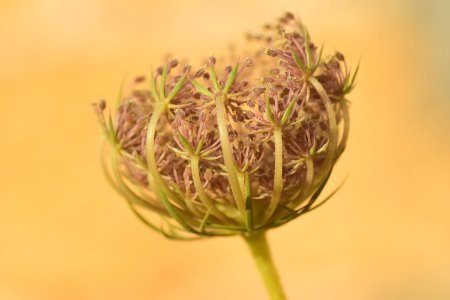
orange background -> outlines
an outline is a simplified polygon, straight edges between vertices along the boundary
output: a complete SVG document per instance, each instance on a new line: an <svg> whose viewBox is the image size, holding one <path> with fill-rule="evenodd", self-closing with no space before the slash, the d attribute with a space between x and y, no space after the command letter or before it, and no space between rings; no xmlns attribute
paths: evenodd
<svg viewBox="0 0 450 300"><path fill-rule="evenodd" d="M23 0L0 0L0 139L0 300L109 299L266 299L265 291L244 243L237 237L191 242L168 241L144 227L131 213L122 199L114 193L102 176L97 158L97 146L100 133L90 104L103 97L112 102L123 79L147 73L162 61L167 53L196 62L210 53L224 53L231 43L241 46L243 33L257 29L287 9L299 14L317 43L324 42L328 54L339 48L353 66L363 58L357 87L350 96L352 125L348 149L337 167L327 191L331 191L347 174L348 179L341 191L323 208L269 234L274 256L289 299L450 299L450 153L448 80L450 39L447 31L450 7L442 1L336 1L328 0L279 2L266 0L191 1Z"/></svg>

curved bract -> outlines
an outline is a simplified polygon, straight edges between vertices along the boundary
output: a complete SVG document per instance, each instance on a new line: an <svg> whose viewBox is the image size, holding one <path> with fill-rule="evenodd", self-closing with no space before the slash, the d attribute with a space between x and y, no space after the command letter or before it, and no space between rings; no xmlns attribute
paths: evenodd
<svg viewBox="0 0 450 300"><path fill-rule="evenodd" d="M241 62L221 62L212 57L208 58L203 68L193 70L189 67L179 68L177 60L171 60L151 73L149 80L139 77L121 91L118 108L113 117L104 118L105 102L97 103L96 108L104 136L101 157L105 172L110 182L127 200L134 213L150 227L170 238L189 239L205 236L247 235L281 225L320 206L328 197L318 200L337 160L345 149L349 125L348 105L346 96L353 88L357 71L351 74L346 65L343 55L338 52L326 58L310 39L305 29L289 12L272 25L267 25L262 33L249 36L249 42L264 50ZM147 212L155 213L161 221L156 221Z"/></svg>

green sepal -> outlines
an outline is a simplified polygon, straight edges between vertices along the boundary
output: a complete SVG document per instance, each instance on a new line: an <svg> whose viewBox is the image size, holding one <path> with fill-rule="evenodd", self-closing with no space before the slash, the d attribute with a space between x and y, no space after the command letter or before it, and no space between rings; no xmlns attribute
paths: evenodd
<svg viewBox="0 0 450 300"><path fill-rule="evenodd" d="M308 74L307 68L306 67L303 63L298 53L293 50L292 49L291 53L293 56L295 62L300 69L303 73Z"/></svg>
<svg viewBox="0 0 450 300"><path fill-rule="evenodd" d="M178 132L178 137L180 140L180 142L186 151L190 153L189 154L193 155L194 153L194 152L189 142L182 134Z"/></svg>
<svg viewBox="0 0 450 300"><path fill-rule="evenodd" d="M164 192L159 189L158 192L159 192L161 201L171 217L179 224L181 225L183 229L187 231L195 234L198 233L197 231L185 222L181 216L177 213L175 208L170 202Z"/></svg>
<svg viewBox="0 0 450 300"><path fill-rule="evenodd" d="M205 215L202 220L198 230L199 232L204 233L204 231L206 224L211 212L212 208L211 206L210 206L207 211Z"/></svg>
<svg viewBox="0 0 450 300"><path fill-rule="evenodd" d="M112 143L117 143L117 138L116 133L114 127L114 126L111 115L109 115L108 120L108 128L107 126L109 137Z"/></svg>
<svg viewBox="0 0 450 300"><path fill-rule="evenodd" d="M177 82L174 87L166 98L166 101L169 102L180 92L183 87L187 77L187 73L183 75L182 76Z"/></svg>
<svg viewBox="0 0 450 300"><path fill-rule="evenodd" d="M307 32L305 35L305 42L304 44L306 56L307 62L307 68L308 70L312 70L312 66L313 64L312 59L313 59L310 47L309 35Z"/></svg>
<svg viewBox="0 0 450 300"><path fill-rule="evenodd" d="M233 84L235 82L239 66L239 63L237 63L234 67L230 73L223 89L223 93L226 94L229 90Z"/></svg>
<svg viewBox="0 0 450 300"><path fill-rule="evenodd" d="M217 92L219 92L221 88L218 81L216 72L215 71L214 65L210 65L210 70L211 80L216 91Z"/></svg>
<svg viewBox="0 0 450 300"><path fill-rule="evenodd" d="M167 145L167 146L171 151L180 156L184 158L188 159L189 157L187 153L180 150L168 144Z"/></svg>
<svg viewBox="0 0 450 300"><path fill-rule="evenodd" d="M311 73L314 73L320 64L321 63L323 52L324 46L322 43L321 50L320 48L319 54L315 63L313 67L312 68Z"/></svg>
<svg viewBox="0 0 450 300"><path fill-rule="evenodd" d="M246 227L232 226L223 225L217 224L208 224L209 227L212 228L223 230L233 231L240 232L246 232L247 228ZM232 234L226 234L229 235L235 235L235 233L230 233Z"/></svg>
<svg viewBox="0 0 450 300"><path fill-rule="evenodd" d="M163 217L162 222L160 228L161 234L165 237L171 240L176 240L189 241L202 239L202 237L198 236L189 236L187 237L180 234L179 231L182 231L183 229L172 224L170 222L168 219ZM168 232L163 228L163 224L166 224L168 228Z"/></svg>
<svg viewBox="0 0 450 300"><path fill-rule="evenodd" d="M214 94L208 90L196 81L194 80L191 81L191 82L194 86L197 91L206 96L212 99L214 98Z"/></svg>
<svg viewBox="0 0 450 300"><path fill-rule="evenodd" d="M295 97L288 106L283 115L280 122L281 126L282 126L288 121L292 114L295 103L296 105L297 100Z"/></svg>
<svg viewBox="0 0 450 300"><path fill-rule="evenodd" d="M337 187L326 197L319 203L317 205L309 207L305 213L308 212L309 212L318 208L330 200L341 188L344 184L346 180L344 179L341 184Z"/></svg>
<svg viewBox="0 0 450 300"><path fill-rule="evenodd" d="M331 173L331 171L330 171L325 179L318 188L313 195L306 205L296 210L288 209L291 213L290 215L285 218L276 220L273 222L266 224L263 225L255 229L257 230L267 228L273 228L278 227L288 222L293 220L303 214L309 211L309 210L321 193L330 177ZM287 206L283 208L287 209Z"/></svg>
<svg viewBox="0 0 450 300"><path fill-rule="evenodd" d="M201 138L201 139L198 144L195 150L195 155L199 155L205 142L204 138Z"/></svg>
<svg viewBox="0 0 450 300"><path fill-rule="evenodd" d="M318 189L315 191L310 200L308 204L310 206L315 202L322 192L331 175L333 168L331 168L331 169L323 181L320 185Z"/></svg>
<svg viewBox="0 0 450 300"><path fill-rule="evenodd" d="M357 75L359 71L360 64L359 62L354 73L350 81L350 76L348 76L344 85L343 93L344 95L347 94L353 90L355 86L355 80Z"/></svg>
<svg viewBox="0 0 450 300"><path fill-rule="evenodd" d="M170 234L166 232L162 229L160 229L161 234L165 237L171 240L188 241L194 241L202 239L202 237L201 236L187 237L182 236L177 234L178 233L173 232Z"/></svg>
<svg viewBox="0 0 450 300"><path fill-rule="evenodd" d="M142 215L134 206L132 202L128 199L127 198L127 203L130 209L139 220L150 228L161 234L165 235L163 230L159 228Z"/></svg>

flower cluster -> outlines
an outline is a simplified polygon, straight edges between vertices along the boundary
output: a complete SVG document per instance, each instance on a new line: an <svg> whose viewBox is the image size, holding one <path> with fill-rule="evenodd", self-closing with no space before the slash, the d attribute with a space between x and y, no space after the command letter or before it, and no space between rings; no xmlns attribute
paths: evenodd
<svg viewBox="0 0 450 300"><path fill-rule="evenodd" d="M102 161L107 177L113 185L128 201L129 205L142 221L170 238L181 239L203 236L246 234L279 226L322 205L329 197L319 202L317 200L332 171L334 164L345 149L349 125L347 94L353 89L356 73L350 74L342 54L337 53L327 58L322 58L322 51L311 42L308 31L288 12L274 24L265 26L264 33L248 36L255 43L265 50L242 62L236 62L232 65L221 64L213 57L208 58L203 68L192 70L189 66L179 67L176 60L169 61L152 72L148 81L144 77L137 78L123 90L115 117L104 118L104 101L95 105L108 149L102 147ZM154 224L142 210L155 211L162 219L161 225Z"/></svg>

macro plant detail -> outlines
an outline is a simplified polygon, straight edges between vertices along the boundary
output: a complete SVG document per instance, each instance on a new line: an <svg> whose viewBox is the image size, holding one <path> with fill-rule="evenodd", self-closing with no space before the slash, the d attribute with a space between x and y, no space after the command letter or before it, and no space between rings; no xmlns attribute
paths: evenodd
<svg viewBox="0 0 450 300"><path fill-rule="evenodd" d="M271 299L285 299L278 276L271 259L265 233L319 207L329 199L338 189L319 201L319 197L345 147L349 131L349 116L347 94L353 90L358 67L352 74L348 68L343 55L338 52L324 59L322 48L317 48L303 25L290 13L286 13L273 24L266 25L262 33L248 36L249 43L261 50L243 61L225 62L209 57L202 68L194 70L189 66L180 67L177 59L170 60L152 72L148 80L140 76L120 91L115 115L105 117L105 101L94 104L103 133L101 160L105 175L112 185L127 201L132 211L149 227L171 239L188 240L206 237L240 235L246 240L254 256ZM152 218L148 213L155 213Z"/></svg>

